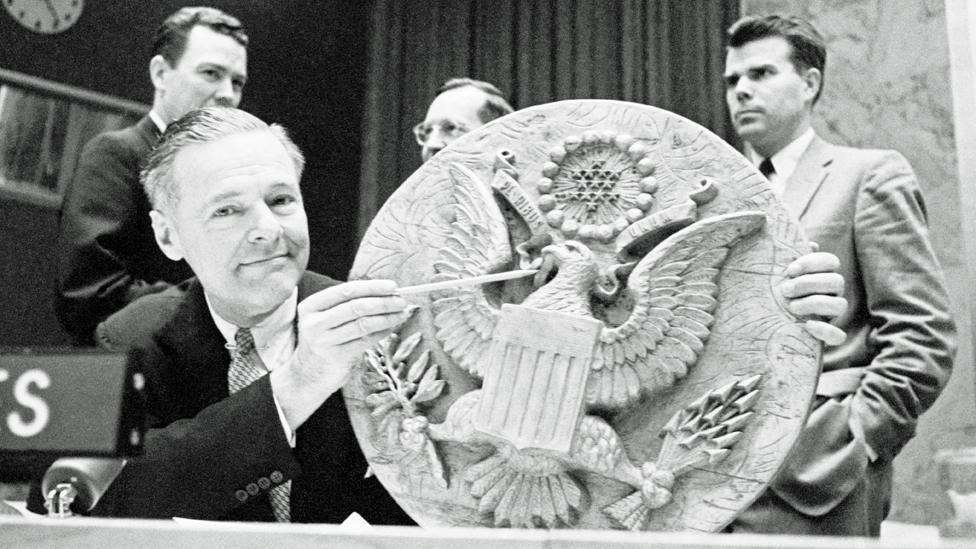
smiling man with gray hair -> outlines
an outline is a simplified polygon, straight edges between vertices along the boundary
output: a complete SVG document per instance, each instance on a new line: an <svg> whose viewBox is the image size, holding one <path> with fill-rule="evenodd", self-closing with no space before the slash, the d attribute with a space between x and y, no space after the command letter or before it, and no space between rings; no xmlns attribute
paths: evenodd
<svg viewBox="0 0 976 549"><path fill-rule="evenodd" d="M137 300L98 326L99 340L112 349L129 350L134 366L145 374L149 424L142 455L129 461L93 510L94 515L167 518L175 516L214 520L253 520L339 523L355 511L373 524L412 524L374 478L364 478L367 469L339 391L367 346L407 319L406 301L395 294L395 283L382 280L341 283L306 271L309 249L307 222L299 186L304 157L284 130L237 109L214 107L193 111L169 126L141 175L153 208L150 214L156 242L169 259L185 259L197 276L178 286Z"/></svg>

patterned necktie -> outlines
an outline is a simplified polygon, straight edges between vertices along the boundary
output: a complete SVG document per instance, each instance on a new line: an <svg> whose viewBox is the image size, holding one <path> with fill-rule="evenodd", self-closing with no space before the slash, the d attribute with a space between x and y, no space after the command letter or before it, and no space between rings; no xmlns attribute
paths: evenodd
<svg viewBox="0 0 976 549"><path fill-rule="evenodd" d="M769 179L772 174L775 173L775 169L770 159L771 158L766 158L759 164L758 168L762 175L768 179Z"/></svg>
<svg viewBox="0 0 976 549"><path fill-rule="evenodd" d="M235 345L232 350L231 363L228 373L228 387L231 395L244 388L268 372L256 350L253 336L248 328L239 328L235 335ZM270 490L269 496L276 522L290 522L290 494L291 480Z"/></svg>

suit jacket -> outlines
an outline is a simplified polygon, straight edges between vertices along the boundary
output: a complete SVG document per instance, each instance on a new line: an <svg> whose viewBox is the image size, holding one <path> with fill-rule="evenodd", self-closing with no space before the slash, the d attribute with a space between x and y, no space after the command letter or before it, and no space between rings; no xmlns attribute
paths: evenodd
<svg viewBox="0 0 976 549"><path fill-rule="evenodd" d="M147 115L134 126L98 135L85 146L73 179L65 190L58 241L56 312L62 325L78 344L92 345L95 326L107 317L141 295L157 291L193 276L185 262L174 262L165 257L155 242L149 216L150 206L139 180L140 167L161 133Z"/></svg>
<svg viewBox="0 0 976 549"><path fill-rule="evenodd" d="M355 510L372 524L414 524L373 477L366 480L367 464L355 438L341 393L334 394L297 431L297 447L290 448L280 421L267 375L237 393L229 396L227 378L230 356L223 337L212 320L200 283L193 279L165 291L139 299L99 326L99 338L109 346L130 349L130 358L146 377L146 400L149 428L144 440L144 455L130 460L94 509L93 515L158 518L181 517L216 520L274 520L267 494L271 488L292 478L291 503L292 522L341 522ZM298 287L299 300L337 282L320 275L306 273Z"/></svg>
<svg viewBox="0 0 976 549"><path fill-rule="evenodd" d="M924 202L915 176L905 157L894 151L856 149L832 145L816 137L803 155L784 191L784 204L799 220L809 238L840 259L849 309L834 322L848 334L844 344L824 350L822 380L840 370L854 375L851 390L832 395L819 390L815 405L795 449L772 484L772 489L795 509L807 515L820 516L832 510L864 478L869 459L865 443L878 454L876 466L887 466L914 433L918 417L931 406L949 378L955 351L955 327L950 315L942 271L929 240Z"/></svg>

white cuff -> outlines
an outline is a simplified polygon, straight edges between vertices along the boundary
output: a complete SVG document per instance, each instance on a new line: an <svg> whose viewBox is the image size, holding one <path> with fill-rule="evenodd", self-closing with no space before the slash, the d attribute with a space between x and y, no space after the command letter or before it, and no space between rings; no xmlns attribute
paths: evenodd
<svg viewBox="0 0 976 549"><path fill-rule="evenodd" d="M272 394L274 403L283 429L290 448L296 448L296 434L294 430L292 430L286 419L285 415L276 395Z"/></svg>

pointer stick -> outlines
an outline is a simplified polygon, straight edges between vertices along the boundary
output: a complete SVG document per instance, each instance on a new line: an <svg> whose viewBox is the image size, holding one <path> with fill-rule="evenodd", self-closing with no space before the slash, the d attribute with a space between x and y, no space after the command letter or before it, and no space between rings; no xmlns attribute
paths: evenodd
<svg viewBox="0 0 976 549"><path fill-rule="evenodd" d="M531 276L537 273L538 269L525 269L523 270L515 270L454 280L450 280L398 288L395 293L402 296L424 293L438 290L449 289L459 287L520 278Z"/></svg>

